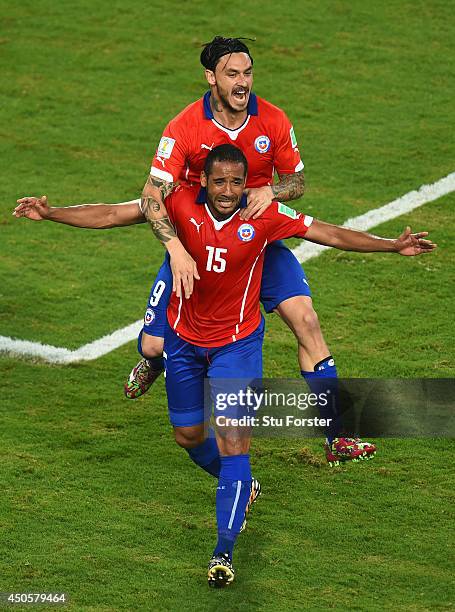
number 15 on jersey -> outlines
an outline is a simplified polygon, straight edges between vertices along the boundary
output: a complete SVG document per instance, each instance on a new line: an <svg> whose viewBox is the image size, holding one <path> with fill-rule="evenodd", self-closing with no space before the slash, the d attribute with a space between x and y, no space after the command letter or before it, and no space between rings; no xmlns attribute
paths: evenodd
<svg viewBox="0 0 455 612"><path fill-rule="evenodd" d="M226 260L221 256L227 252L227 248L220 248L209 246L205 246L208 253L206 269L208 271L213 271L219 273L225 272L226 266Z"/></svg>

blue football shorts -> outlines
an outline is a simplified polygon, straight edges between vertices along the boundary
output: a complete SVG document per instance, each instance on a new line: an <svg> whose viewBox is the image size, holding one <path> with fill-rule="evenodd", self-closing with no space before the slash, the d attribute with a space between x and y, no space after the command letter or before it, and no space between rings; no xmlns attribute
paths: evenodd
<svg viewBox="0 0 455 612"><path fill-rule="evenodd" d="M164 346L165 378L170 422L175 426L182 427L198 425L209 420L212 412L212 403L221 393L224 399L230 393L236 393L240 388L244 389L250 384L262 378L262 348L264 333L264 318L255 331L245 338L221 347L209 348L193 345L181 339L168 325L165 331ZM209 385L207 389L207 378Z"/></svg>
<svg viewBox="0 0 455 612"><path fill-rule="evenodd" d="M299 262L282 241L276 241L266 247L262 278L260 299L266 313L270 313L284 300L297 296L311 296L310 288L304 272ZM144 318L143 332L153 336L163 337L167 324L166 310L172 291L172 274L167 253L165 259L158 273L150 293Z"/></svg>
<svg viewBox="0 0 455 612"><path fill-rule="evenodd" d="M285 245L283 241L275 241L266 247L261 285L260 299L266 313L272 312L281 303L285 300L297 296L307 296L311 297L311 291L305 274L300 264L289 248Z"/></svg>

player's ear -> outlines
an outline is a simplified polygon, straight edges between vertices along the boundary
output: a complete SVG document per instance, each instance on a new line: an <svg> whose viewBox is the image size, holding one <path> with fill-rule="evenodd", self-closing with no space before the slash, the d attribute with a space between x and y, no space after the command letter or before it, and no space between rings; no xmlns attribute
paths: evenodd
<svg viewBox="0 0 455 612"><path fill-rule="evenodd" d="M206 79L210 86L212 86L216 85L216 79L215 74L213 71L206 69L205 72Z"/></svg>
<svg viewBox="0 0 455 612"><path fill-rule="evenodd" d="M200 178L200 183L202 187L207 187L207 177L204 171L201 171Z"/></svg>

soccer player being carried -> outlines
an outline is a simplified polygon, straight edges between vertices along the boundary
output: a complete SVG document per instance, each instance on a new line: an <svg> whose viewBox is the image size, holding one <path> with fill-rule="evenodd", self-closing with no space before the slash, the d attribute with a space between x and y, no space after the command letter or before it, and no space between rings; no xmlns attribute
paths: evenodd
<svg viewBox="0 0 455 612"><path fill-rule="evenodd" d="M248 48L241 39L217 37L204 47L200 57L210 89L202 98L189 105L166 126L155 155L142 197L143 211L153 230L168 252L151 289L146 308L143 328L138 337L138 350L143 357L132 370L124 387L126 398L136 399L146 392L163 370L163 338L166 325L166 311L173 288L178 298L183 293L188 299L199 276L196 264L172 229L161 222L167 215L163 200L177 185L197 185L208 152L218 145L226 143L234 144L242 150L248 160L247 207L240 213L243 220L255 219L264 213L274 200L285 202L301 197L304 192L303 166L293 127L283 111L253 93L253 59ZM300 264L290 250L279 240L267 245L261 287L261 301L267 313L276 312L294 333L298 343L298 358L301 374L316 394L326 378L335 383L337 375L335 362L322 335L317 315L313 308L309 285ZM347 437L334 427L326 433L326 457L331 465L337 461L372 456L376 450L374 444ZM280 179L274 184L274 171Z"/></svg>
<svg viewBox="0 0 455 612"><path fill-rule="evenodd" d="M262 378L262 348L264 325L259 303L262 274L266 250L270 242L293 236L340 249L364 252L389 252L409 256L430 252L437 246L425 238L427 232L412 234L409 227L396 239L386 239L320 221L291 209L275 201L258 217L246 221L240 217L246 203L244 194L248 163L242 151L229 143L212 148L205 160L200 186L177 187L166 199L167 216L161 220L161 232L178 233L182 244L198 268L199 277L189 298L172 293L167 310L168 323L165 331L164 348L169 416L177 443L185 449L195 463L217 479L216 504L218 539L208 566L208 585L222 587L234 580L233 549L248 512L258 493L252 478L249 458L250 432L244 428L219 426L214 436L209 423L210 416L204 404L204 380L208 377L214 390L227 379L256 380ZM29 200L16 215L32 218L48 218L73 225L80 225L81 214L90 218L85 227L109 227L144 222L145 216L138 201L126 204L53 209L42 199Z"/></svg>

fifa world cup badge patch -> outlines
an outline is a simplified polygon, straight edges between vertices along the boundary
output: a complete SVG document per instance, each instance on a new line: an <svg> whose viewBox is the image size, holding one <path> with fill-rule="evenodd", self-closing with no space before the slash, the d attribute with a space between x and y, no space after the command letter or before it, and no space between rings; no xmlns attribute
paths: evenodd
<svg viewBox="0 0 455 612"><path fill-rule="evenodd" d="M265 135L261 135L255 139L254 146L257 152L261 154L265 153L270 149L270 145L271 143L269 138Z"/></svg>
<svg viewBox="0 0 455 612"><path fill-rule="evenodd" d="M157 156L165 159L169 159L176 141L174 139L167 137L162 137L159 144L157 152Z"/></svg>
<svg viewBox="0 0 455 612"><path fill-rule="evenodd" d="M238 236L241 241L246 242L250 241L254 238L255 232L254 228L251 224L245 223L240 226L237 231Z"/></svg>
<svg viewBox="0 0 455 612"><path fill-rule="evenodd" d="M154 310L150 308L149 307L146 311L144 319L144 323L147 325L149 325L153 323L155 319L156 316Z"/></svg>

